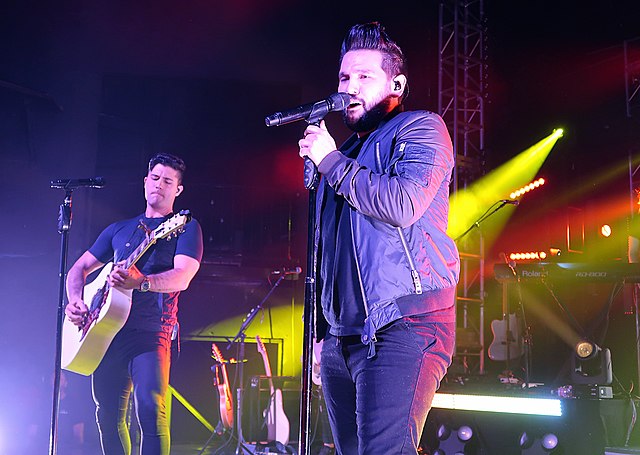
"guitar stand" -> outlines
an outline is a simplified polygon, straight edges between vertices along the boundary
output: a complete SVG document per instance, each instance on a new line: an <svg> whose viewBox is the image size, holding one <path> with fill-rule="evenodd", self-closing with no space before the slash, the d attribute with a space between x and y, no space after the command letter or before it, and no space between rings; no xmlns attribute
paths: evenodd
<svg viewBox="0 0 640 455"><path fill-rule="evenodd" d="M228 343L227 350L236 342L238 345L238 359L237 380L240 386L236 390L236 417L234 420L234 424L237 436L237 445L235 455L248 454L255 454L246 444L242 430L242 411L243 397L244 375L244 355L246 331L249 326L252 322L267 300L286 276L283 272L259 304L248 313L239 330L235 337Z"/></svg>
<svg viewBox="0 0 640 455"><path fill-rule="evenodd" d="M520 313L524 327L524 332L522 336L522 354L524 357L524 363L523 368L525 377L524 380L524 387L529 389L531 369L531 357L532 335L529 327L527 323L522 296L520 276L514 263L509 262L505 255L505 260L513 275L515 282L518 303L516 311ZM503 318L505 322L505 329L506 333L505 340L506 353L505 364L505 375L508 379L514 376L510 366L512 344L520 342L520 340L514 339L510 325L509 294L508 290L509 286L507 282L503 282ZM518 325L517 316L515 321Z"/></svg>

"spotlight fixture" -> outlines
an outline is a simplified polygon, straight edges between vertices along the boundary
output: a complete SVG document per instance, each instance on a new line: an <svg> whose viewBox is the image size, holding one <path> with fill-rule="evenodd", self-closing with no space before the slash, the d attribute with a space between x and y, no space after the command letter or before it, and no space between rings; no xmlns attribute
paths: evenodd
<svg viewBox="0 0 640 455"><path fill-rule="evenodd" d="M516 199L528 192L529 192L545 184L545 178L538 178L538 179L530 183L511 193L510 194L510 199Z"/></svg>
<svg viewBox="0 0 640 455"><path fill-rule="evenodd" d="M550 451L556 448L558 444L558 438L555 434L551 433L546 433L548 434L543 435L541 440L541 444L543 448Z"/></svg>
<svg viewBox="0 0 640 455"><path fill-rule="evenodd" d="M596 344L588 340L581 340L576 344L572 362L571 379L574 384L607 385L612 384L612 375L611 354L609 349L603 349Z"/></svg>
<svg viewBox="0 0 640 455"><path fill-rule="evenodd" d="M610 237L612 233L612 229L610 225L606 224L603 224L600 228L600 234L601 236L606 238Z"/></svg>
<svg viewBox="0 0 640 455"><path fill-rule="evenodd" d="M587 359L592 357L596 351L597 347L599 349L595 344L585 340L582 340L576 344L575 351L576 355L581 359Z"/></svg>
<svg viewBox="0 0 640 455"><path fill-rule="evenodd" d="M477 445L474 440L474 431L469 425L461 425L457 430L453 429L446 424L441 424L436 431L436 436L438 440L437 448L431 453L434 455L463 455L469 453L476 453Z"/></svg>
<svg viewBox="0 0 640 455"><path fill-rule="evenodd" d="M509 254L509 258L514 261L540 260L543 260L547 258L547 253L544 251L532 251L528 252L513 252Z"/></svg>
<svg viewBox="0 0 640 455"><path fill-rule="evenodd" d="M466 425L462 425L458 430L457 435L461 442L468 442L473 436L473 432L472 428Z"/></svg>
<svg viewBox="0 0 640 455"><path fill-rule="evenodd" d="M529 454L533 455L542 454L546 455L552 453L557 453L553 450L558 447L559 439L554 433L549 433L541 434L538 429L537 431L531 432L524 431L520 436L519 441L519 445L522 450L520 454Z"/></svg>

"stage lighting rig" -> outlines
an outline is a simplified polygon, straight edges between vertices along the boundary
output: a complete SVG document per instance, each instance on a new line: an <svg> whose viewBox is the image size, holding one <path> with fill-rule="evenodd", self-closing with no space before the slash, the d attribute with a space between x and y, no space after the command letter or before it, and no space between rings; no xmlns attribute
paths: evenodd
<svg viewBox="0 0 640 455"><path fill-rule="evenodd" d="M588 340L581 340L576 345L572 359L571 380L575 384L608 385L612 383L612 375L611 354L609 349L603 349L596 344Z"/></svg>

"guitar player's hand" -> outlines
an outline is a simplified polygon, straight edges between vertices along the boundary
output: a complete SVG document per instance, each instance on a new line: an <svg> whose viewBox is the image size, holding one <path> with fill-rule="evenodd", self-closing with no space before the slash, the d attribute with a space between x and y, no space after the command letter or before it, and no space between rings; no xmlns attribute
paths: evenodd
<svg viewBox="0 0 640 455"><path fill-rule="evenodd" d="M67 317L74 325L79 326L81 325L88 311L86 304L80 299L68 303L65 308L65 313Z"/></svg>
<svg viewBox="0 0 640 455"><path fill-rule="evenodd" d="M132 266L128 269L124 268L124 263L117 263L114 267L108 279L110 286L126 289L139 289L140 286L145 276L134 266Z"/></svg>

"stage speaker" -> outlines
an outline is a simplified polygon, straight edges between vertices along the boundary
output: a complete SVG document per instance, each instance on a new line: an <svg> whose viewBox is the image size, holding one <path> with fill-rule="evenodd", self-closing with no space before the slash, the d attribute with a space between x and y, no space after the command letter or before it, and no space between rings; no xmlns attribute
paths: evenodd
<svg viewBox="0 0 640 455"><path fill-rule="evenodd" d="M605 446L605 431L601 417L599 400L585 399L562 399L562 416L533 415L501 412L474 411L432 408L429 414L421 442L423 449L428 453L434 454L437 449L448 455L459 453L468 454L532 454L536 453L555 454L602 454ZM464 445L460 432L460 428L467 428L461 435L469 438ZM440 430L443 426L450 429L450 435ZM526 439L522 440L525 433Z"/></svg>

